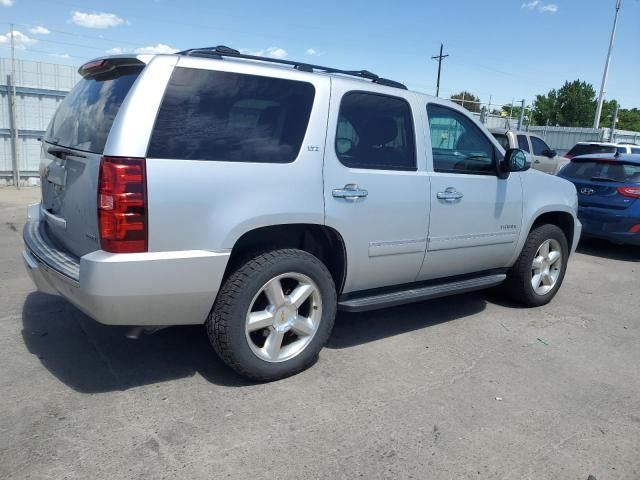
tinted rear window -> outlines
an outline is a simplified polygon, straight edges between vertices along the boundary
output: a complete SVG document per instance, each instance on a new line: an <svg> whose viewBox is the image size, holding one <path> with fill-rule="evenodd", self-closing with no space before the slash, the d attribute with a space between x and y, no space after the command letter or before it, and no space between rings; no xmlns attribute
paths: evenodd
<svg viewBox="0 0 640 480"><path fill-rule="evenodd" d="M616 153L616 146L592 145L576 145L566 154L570 156L590 155L600 153Z"/></svg>
<svg viewBox="0 0 640 480"><path fill-rule="evenodd" d="M141 66L124 69L120 69L108 78L103 77L95 78L84 78L76 85L62 102L50 124L45 141L89 152L102 153L116 115L130 89L142 70Z"/></svg>
<svg viewBox="0 0 640 480"><path fill-rule="evenodd" d="M148 157L170 159L284 163L291 162L297 157L306 131L314 99L315 89L311 83L235 73L183 68L176 68L173 73L160 108L148 150Z"/></svg>
<svg viewBox="0 0 640 480"><path fill-rule="evenodd" d="M510 148L509 146L509 142L508 138L506 134L494 133L493 134L493 135L501 146L506 150Z"/></svg>
<svg viewBox="0 0 640 480"><path fill-rule="evenodd" d="M585 180L604 181L611 180L609 181L628 183L640 183L640 164L633 164L616 161L604 161L586 160L584 161L571 161L562 171L562 175L570 178Z"/></svg>

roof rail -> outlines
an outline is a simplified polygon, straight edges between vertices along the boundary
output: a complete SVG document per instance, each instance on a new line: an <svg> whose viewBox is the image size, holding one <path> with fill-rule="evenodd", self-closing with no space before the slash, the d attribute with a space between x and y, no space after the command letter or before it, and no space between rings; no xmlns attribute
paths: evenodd
<svg viewBox="0 0 640 480"><path fill-rule="evenodd" d="M407 90L407 88L404 84L388 79L382 78L375 74L366 70L345 70L306 63L260 56L244 54L235 49L220 45L215 47L194 48L178 52L178 55L207 57L221 59L224 57L230 57L254 60L291 66L295 69L306 72L310 72L319 71L327 73L333 73L358 77L370 80L374 83L381 85L394 87Z"/></svg>

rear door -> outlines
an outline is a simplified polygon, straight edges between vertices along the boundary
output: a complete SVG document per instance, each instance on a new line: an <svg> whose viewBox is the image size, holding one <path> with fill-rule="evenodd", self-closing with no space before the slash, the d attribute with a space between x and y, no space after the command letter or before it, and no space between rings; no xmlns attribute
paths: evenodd
<svg viewBox="0 0 640 480"><path fill-rule="evenodd" d="M412 95L400 90L397 96L373 92L351 91L341 82L332 82L330 113L324 160L324 189L326 224L340 232L344 239L347 252L348 272L344 292L368 289L414 281L422 263L425 254L428 214L429 180L424 171L425 159L422 117L413 115L415 105L410 102ZM419 164L423 171L418 171Z"/></svg>
<svg viewBox="0 0 640 480"><path fill-rule="evenodd" d="M52 120L42 143L40 168L42 195L41 209L49 233L64 247L78 257L100 248L97 215L97 186L100 162L111 127L124 100L144 67L143 63L135 59L121 59L108 63L102 63L93 73L87 73L62 102Z"/></svg>
<svg viewBox="0 0 640 480"><path fill-rule="evenodd" d="M549 146L539 137L531 135L530 138L533 157L533 167L546 173L555 174L558 164L556 156L550 156L551 150Z"/></svg>

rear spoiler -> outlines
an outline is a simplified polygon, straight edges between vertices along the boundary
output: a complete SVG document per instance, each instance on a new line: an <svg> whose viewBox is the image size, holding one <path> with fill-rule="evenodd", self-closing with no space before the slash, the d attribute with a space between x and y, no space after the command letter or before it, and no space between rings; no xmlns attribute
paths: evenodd
<svg viewBox="0 0 640 480"><path fill-rule="evenodd" d="M95 59L88 62L83 65L78 69L78 73L85 78L91 78L100 75L108 74L127 67L144 67L153 56L154 55L141 55L137 56L123 55L118 56L112 56Z"/></svg>

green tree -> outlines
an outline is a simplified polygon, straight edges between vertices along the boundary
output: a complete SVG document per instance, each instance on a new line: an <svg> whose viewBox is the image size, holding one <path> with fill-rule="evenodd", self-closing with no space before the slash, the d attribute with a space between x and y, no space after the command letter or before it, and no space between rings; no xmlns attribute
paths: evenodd
<svg viewBox="0 0 640 480"><path fill-rule="evenodd" d="M480 98L467 91L462 91L459 93L451 96L450 99L455 102L459 104L468 110L472 112L480 112L481 108L480 102Z"/></svg>
<svg viewBox="0 0 640 480"><path fill-rule="evenodd" d="M548 121L550 125L582 127L590 127L593 123L596 106L596 93L592 85L579 79L571 82L566 81L559 90L551 89L547 95L537 95L534 104L533 118L536 123L544 125ZM607 112L615 104L607 101Z"/></svg>
<svg viewBox="0 0 640 480"><path fill-rule="evenodd" d="M618 122L616 126L617 129L625 130L629 130L633 131L640 132L640 109L636 108L631 109L623 109L619 110L618 117Z"/></svg>
<svg viewBox="0 0 640 480"><path fill-rule="evenodd" d="M559 111L559 123L564 126L583 127L588 127L592 126L596 108L596 101L595 97L596 93L592 85L579 79L572 82L567 82L558 90L557 97L557 103Z"/></svg>
<svg viewBox="0 0 640 480"><path fill-rule="evenodd" d="M617 104L617 100L611 100L609 101L603 101L603 104L600 117L600 127L610 127L612 119L613 114Z"/></svg>
<svg viewBox="0 0 640 480"><path fill-rule="evenodd" d="M554 89L549 91L547 95L537 95L533 105L532 116L533 121L538 125L547 125L547 121L549 125L555 125L559 124L558 92Z"/></svg>

